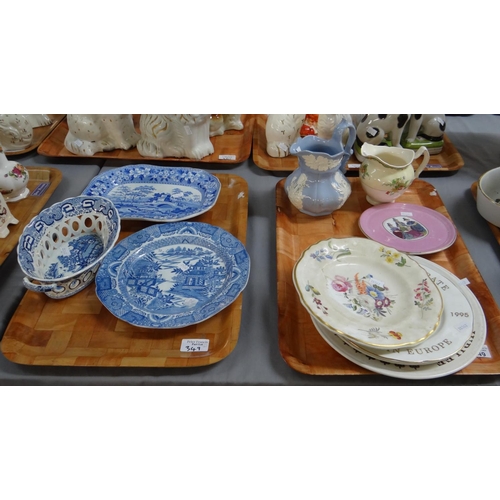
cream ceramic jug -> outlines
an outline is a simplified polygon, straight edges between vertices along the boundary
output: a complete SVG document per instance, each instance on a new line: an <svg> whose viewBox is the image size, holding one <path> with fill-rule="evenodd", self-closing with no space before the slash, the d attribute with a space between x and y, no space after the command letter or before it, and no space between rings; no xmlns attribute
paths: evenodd
<svg viewBox="0 0 500 500"><path fill-rule="evenodd" d="M0 146L0 192L8 203L18 201L27 197L29 193L29 190L27 186L29 179L29 174L26 168L16 161L8 160L3 150L2 146Z"/></svg>
<svg viewBox="0 0 500 500"><path fill-rule="evenodd" d="M10 211L9 207L4 198L0 192L0 238L5 238L9 233L8 224L17 224L19 221L14 217Z"/></svg>
<svg viewBox="0 0 500 500"><path fill-rule="evenodd" d="M399 147L377 146L368 143L364 143L361 149L361 153L364 159L360 168L360 181L365 192L367 201L373 205L393 202L407 190L411 184L420 174L429 162L430 154L426 147L421 147L416 151ZM423 155L421 163L415 172L412 162Z"/></svg>

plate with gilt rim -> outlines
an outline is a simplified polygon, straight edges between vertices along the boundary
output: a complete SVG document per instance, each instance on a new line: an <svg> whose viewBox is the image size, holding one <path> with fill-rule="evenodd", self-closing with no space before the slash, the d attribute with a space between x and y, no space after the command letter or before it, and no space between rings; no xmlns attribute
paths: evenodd
<svg viewBox="0 0 500 500"><path fill-rule="evenodd" d="M104 259L96 277L96 294L103 305L116 317L133 325L148 328L180 328L199 323L213 316L231 304L247 285L250 269L250 259L243 243L222 228L205 223L184 221L176 223L156 224L135 233L120 241Z"/></svg>
<svg viewBox="0 0 500 500"><path fill-rule="evenodd" d="M428 262L430 269L437 269L460 288L472 307L473 313L473 331L462 347L453 355L436 363L415 365L394 363L376 359L363 353L359 350L345 342L342 338L326 328L311 315L311 318L318 332L332 348L347 359L359 366L375 373L397 378L412 380L423 380L439 378L453 374L465 368L476 359L485 343L487 335L487 326L485 314L477 298L467 286L461 284L459 279L450 272L434 263Z"/></svg>
<svg viewBox="0 0 500 500"><path fill-rule="evenodd" d="M419 205L404 203L388 203L374 206L364 211L359 218L359 226L364 235L377 242L407 253L415 255L423 255L437 252L448 248L456 241L457 233L455 226L448 218L435 210Z"/></svg>
<svg viewBox="0 0 500 500"><path fill-rule="evenodd" d="M443 300L440 292L427 273L413 258L392 248L383 246L369 239L357 237L345 238L332 238L315 243L305 250L296 262L293 271L293 282L302 304L318 321L338 334L369 347L379 349L393 349L417 345L432 335L438 327L443 309Z"/></svg>
<svg viewBox="0 0 500 500"><path fill-rule="evenodd" d="M350 344L364 354L387 362L418 365L423 364L432 364L452 356L462 348L472 333L473 325L473 312L471 304L462 291L465 285L457 283L450 279L450 273L439 265L431 266L427 260L421 258L417 259L428 273L431 278L441 291L444 304L443 314L439 326L434 334L419 345L406 348L387 350L372 350L345 339L346 343Z"/></svg>
<svg viewBox="0 0 500 500"><path fill-rule="evenodd" d="M132 219L159 222L173 222L190 219L209 210L215 205L221 190L221 184L217 177L202 169L178 166L174 167L160 167L151 165L140 164L115 168L100 174L93 178L81 194L103 196L112 200L120 215L121 219Z"/></svg>

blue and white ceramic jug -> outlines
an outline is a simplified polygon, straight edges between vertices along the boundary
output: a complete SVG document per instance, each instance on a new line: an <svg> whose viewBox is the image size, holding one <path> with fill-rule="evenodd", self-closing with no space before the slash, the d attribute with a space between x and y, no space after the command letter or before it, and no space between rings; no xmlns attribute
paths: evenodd
<svg viewBox="0 0 500 500"><path fill-rule="evenodd" d="M354 126L343 118L334 131L331 139L326 140L312 135L298 139L290 148L290 154L297 156L299 161L299 167L285 180L285 190L292 204L303 213L314 216L328 215L342 207L351 193L351 185L344 175L347 161L352 153L352 148L356 135L356 130ZM349 134L345 145L342 139L346 129Z"/></svg>

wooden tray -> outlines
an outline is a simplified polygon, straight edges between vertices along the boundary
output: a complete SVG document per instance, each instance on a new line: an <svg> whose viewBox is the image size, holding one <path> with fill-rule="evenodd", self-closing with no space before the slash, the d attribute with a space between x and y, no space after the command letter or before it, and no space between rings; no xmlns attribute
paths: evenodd
<svg viewBox="0 0 500 500"><path fill-rule="evenodd" d="M51 118L52 124L41 127L35 127L33 130L33 139L31 143L28 147L24 149L19 151L11 152L4 151L7 157L19 155L29 152L37 148L41 143L59 124L65 117L65 114L48 114L49 118Z"/></svg>
<svg viewBox="0 0 500 500"><path fill-rule="evenodd" d="M62 179L62 173L58 170L54 168L38 167L27 167L29 174L28 188L30 189L30 193L27 198L16 202L9 202L8 205L12 214L20 223L8 225L9 233L5 238L0 238L0 265L3 263L13 249L17 247L18 241L27 223L40 212Z"/></svg>
<svg viewBox="0 0 500 500"><path fill-rule="evenodd" d="M329 216L319 217L311 217L301 213L291 204L284 190L284 178L276 185L277 275L279 323L279 348L284 359L291 367L300 372L312 375L356 375L373 373L351 362L338 353L327 344L316 330L306 310L301 304L292 281L292 268L304 249L318 241L332 237L341 238L355 236L364 237L358 225L358 220L362 212L372 206L366 200L358 178L351 179L352 193L343 207ZM481 276L459 233L455 243L447 249L425 257L447 269L460 278L467 278L470 282L469 287L481 303L486 317L488 331L486 343L491 354L492 358L479 358L458 373L463 374L500 374L500 310ZM410 188L398 201L422 205L435 210L451 219L439 196L432 185L421 179L416 179Z"/></svg>
<svg viewBox="0 0 500 500"><path fill-rule="evenodd" d="M233 303L216 315L199 324L179 329L152 329L133 326L115 317L101 304L95 293L95 283L74 296L59 300L50 299L45 294L27 291L8 325L0 345L0 349L7 359L17 363L31 365L100 366L162 367L190 367L207 365L220 361L231 353L238 340L241 319L242 293ZM209 211L191 220L215 224L230 232L242 242L246 242L248 203L248 186L245 180L238 176L227 174L216 174L222 185L221 193L215 206ZM180 352L182 339L209 339L209 351L200 353ZM124 220L122 224L120 239L154 223L143 221Z"/></svg>
<svg viewBox="0 0 500 500"><path fill-rule="evenodd" d="M274 158L267 154L266 146L267 144L265 133L266 119L266 115L257 115L254 128L253 147L253 160L256 165L262 169L279 172L282 171L294 171L298 166L298 158L292 155L282 158ZM448 172L460 169L464 164L462 157L446 135L444 137L444 147L440 154L436 155L431 155L429 163L423 172ZM352 155L347 164L347 173L354 172L358 172L360 163L356 156ZM415 161L416 166L420 160Z"/></svg>
<svg viewBox="0 0 500 500"><path fill-rule="evenodd" d="M486 221L489 226L491 229L498 243L500 244L500 228L491 223ZM477 195L478 183L477 181L472 184L471 189L473 196L475 200L477 199Z"/></svg>
<svg viewBox="0 0 500 500"><path fill-rule="evenodd" d="M240 131L232 130L226 131L223 135L212 137L211 141L214 146L214 153L199 160L194 160L190 158L176 158L172 157L158 158L141 156L136 147L126 150L117 150L93 154L92 158L98 158L137 161L145 161L152 160L156 161L181 162L224 163L231 164L240 163L248 159L251 153L253 130L255 119L255 115L241 115L241 121L245 127ZM65 149L64 142L69 129L65 118L40 145L37 150L39 154L51 157L82 158ZM139 133L139 125L140 115L133 115L136 129Z"/></svg>

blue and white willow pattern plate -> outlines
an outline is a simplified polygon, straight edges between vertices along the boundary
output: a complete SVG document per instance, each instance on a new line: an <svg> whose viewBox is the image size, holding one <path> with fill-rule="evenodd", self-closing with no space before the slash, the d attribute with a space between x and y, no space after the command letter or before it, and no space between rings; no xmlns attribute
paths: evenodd
<svg viewBox="0 0 500 500"><path fill-rule="evenodd" d="M214 206L218 198L221 188L220 181L213 175L201 169L186 167L160 167L141 164L127 166L110 170L94 177L82 194L103 196L112 200L120 215L121 219L134 219L159 222L174 222L189 219L205 212Z"/></svg>
<svg viewBox="0 0 500 500"><path fill-rule="evenodd" d="M96 277L96 293L103 305L116 317L133 325L148 328L181 328L201 322L215 315L233 302L246 287L250 269L250 259L244 245L235 237L221 228L205 223L184 222L178 223L156 224L131 235L119 242L103 261Z"/></svg>

